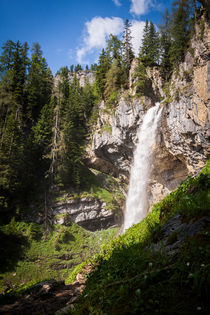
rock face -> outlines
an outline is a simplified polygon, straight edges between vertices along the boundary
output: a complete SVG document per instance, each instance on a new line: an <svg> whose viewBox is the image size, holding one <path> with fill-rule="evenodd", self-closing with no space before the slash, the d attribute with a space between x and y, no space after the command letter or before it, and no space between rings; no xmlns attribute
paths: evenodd
<svg viewBox="0 0 210 315"><path fill-rule="evenodd" d="M87 148L87 164L104 172L111 172L120 178L122 183L128 183L131 163L132 163L133 153L136 143L137 130L141 125L144 115L147 109L154 105L157 100L162 101L163 113L162 121L155 149L155 158L151 167L153 168L148 188L148 193L150 205L160 200L167 194L174 189L190 174L194 175L203 167L210 154L209 144L210 134L209 122L210 110L210 32L209 25L205 22L205 29L202 41L200 38L200 30L197 26L195 37L191 42L191 46L178 70L174 72L170 80L170 84L163 81L158 68L148 69L147 75L151 82L151 91L150 96L137 97L135 89L133 76L135 68L136 62L135 60L131 68L129 83L130 81L130 87L129 92L121 93L118 98L117 106L112 110L107 110L106 105L102 102L99 108L99 116L95 131L92 137L92 146Z"/></svg>
<svg viewBox="0 0 210 315"><path fill-rule="evenodd" d="M77 72L76 71L76 76L79 81L81 87L84 87L85 83L87 82L92 85L93 84L95 80L95 76L93 71L89 70L81 70ZM60 76L58 75L56 75L54 79L54 86L57 87L58 85L59 79L60 81ZM75 74L70 72L69 72L68 76L70 84L72 82Z"/></svg>
<svg viewBox="0 0 210 315"><path fill-rule="evenodd" d="M157 145L153 148L155 157L151 166L151 174L148 186L148 197L150 206L159 201L178 186L189 174L194 175L203 167L210 154L209 140L210 136L209 120L210 114L210 27L204 20L204 32L201 39L201 28L197 24L195 35L191 42L191 46L186 54L184 61L172 75L169 82L164 81L158 68L147 69L148 83L144 96L139 97L136 90L134 74L137 60L133 61L129 77L129 90L120 92L117 101L110 110L103 100L99 105L99 115L92 134L91 142L86 149L85 162L88 166L107 174L111 173L120 180L122 192L126 195L133 155L137 140L137 132L141 125L146 111L158 101L162 101L163 112L161 125L157 139ZM53 214L55 218L55 223L68 224L72 221L90 230L103 229L113 226L118 222L114 214L105 209L105 204L94 199L83 198L79 200L72 200L64 204L58 204L53 207ZM76 74L82 87L87 79L92 84L95 80L93 71L80 71ZM73 74L69 73L69 81L73 80ZM56 77L57 83L60 77Z"/></svg>
<svg viewBox="0 0 210 315"><path fill-rule="evenodd" d="M77 78L79 81L81 87L82 85L82 88L85 84L87 82L92 85L93 84L95 80L95 76L93 71L87 70L86 71L82 70L76 73ZM72 82L74 77L74 74L73 73L69 73L69 81Z"/></svg>
<svg viewBox="0 0 210 315"><path fill-rule="evenodd" d="M98 230L105 229L116 226L119 222L117 218L114 213L106 209L106 203L100 201L96 199L90 198L80 198L78 199L72 199L65 203L60 203L55 204L52 208L52 212L54 219L54 223L62 225L68 225L74 222L86 229L92 231Z"/></svg>
<svg viewBox="0 0 210 315"><path fill-rule="evenodd" d="M87 154L88 156L87 163L95 168L105 172L108 171L118 176L126 181L128 179L133 152L137 139L137 130L141 124L147 107L154 105L151 99L145 97L141 99L131 99L122 94L119 96L118 105L113 115L111 112L106 113L105 104L102 102L99 109L99 117L95 131L92 140L92 147L87 149Z"/></svg>

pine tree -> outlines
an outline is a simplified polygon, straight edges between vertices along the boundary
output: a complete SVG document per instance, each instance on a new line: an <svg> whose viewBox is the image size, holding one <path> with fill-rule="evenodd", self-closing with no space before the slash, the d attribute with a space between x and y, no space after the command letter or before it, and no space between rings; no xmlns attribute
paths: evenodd
<svg viewBox="0 0 210 315"><path fill-rule="evenodd" d="M118 92L121 86L121 69L120 67L117 59L115 59L106 75L106 81L104 95L105 99L108 100L111 95L114 96L114 94L112 93Z"/></svg>
<svg viewBox="0 0 210 315"><path fill-rule="evenodd" d="M95 63L93 64L91 64L90 69L92 71L96 71L97 69L97 64Z"/></svg>
<svg viewBox="0 0 210 315"><path fill-rule="evenodd" d="M31 64L30 65L28 77L27 91L28 97L27 101L28 109L27 108L29 118L33 123L37 121L39 114L41 110L44 105L49 103L52 91L52 75L50 70L47 65L46 59L42 56L42 52L40 47L38 43L35 43L32 48Z"/></svg>
<svg viewBox="0 0 210 315"><path fill-rule="evenodd" d="M25 126L23 116L24 118L24 109L25 91L27 60L27 44L21 45L19 41L16 43L9 41L3 46L3 51L0 60L0 67L2 71L0 90L1 95L0 120L1 141L0 148L0 161L1 159L0 168L0 191L4 191L4 197L9 195L11 200L11 196L15 195L21 185L21 180L19 171L20 169L24 154L24 128Z"/></svg>
<svg viewBox="0 0 210 315"><path fill-rule="evenodd" d="M82 66L79 64L78 64L74 67L74 71L77 72L82 71Z"/></svg>
<svg viewBox="0 0 210 315"><path fill-rule="evenodd" d="M155 29L153 22L148 23L148 20L146 20L142 42L142 45L140 49L139 57L143 63L147 66L153 66L159 63L160 51L160 44L158 32Z"/></svg>
<svg viewBox="0 0 210 315"><path fill-rule="evenodd" d="M69 97L69 78L68 76L69 72L67 67L62 67L60 70L59 86L59 98L61 110L65 107L68 101Z"/></svg>
<svg viewBox="0 0 210 315"><path fill-rule="evenodd" d="M65 109L64 116L62 122L62 132L63 136L61 138L59 156L60 154L60 162L58 168L58 174L61 181L64 185L74 185L78 188L81 184L82 172L83 164L82 162L83 148L85 137L86 132L85 127L85 105L83 101L82 89L79 85L79 82L75 74L73 81L70 85L69 92L69 101Z"/></svg>
<svg viewBox="0 0 210 315"><path fill-rule="evenodd" d="M46 153L46 143L49 133L43 136L46 129L47 119L51 118L46 116L39 121L40 113L44 105L48 105L47 101L50 97L52 85L52 78L50 70L43 67L41 71L37 74L35 67L33 75L38 77L37 84L32 84L31 68L33 68L34 60L31 61L31 66L29 72L29 60L27 56L28 48L27 43L21 44L18 40L17 44L9 40L5 45L0 60L1 75L0 88L0 130L1 134L0 143L0 193L4 204L15 210L22 201L26 201L29 197L31 192L39 187L39 183L44 177L47 163L44 157ZM31 128L31 124L28 124L28 117L32 117L33 106L37 106L36 111L36 119L34 119L34 126L36 126L36 137ZM36 98L37 102L30 107L27 103L33 89L41 98ZM46 64L39 53L39 48L32 55L32 60L37 54L37 59L42 59L43 63ZM40 124L36 124L38 120Z"/></svg>
<svg viewBox="0 0 210 315"><path fill-rule="evenodd" d="M166 74L171 72L172 67L170 59L171 38L171 20L170 15L168 9L166 9L165 13L162 18L163 22L159 27L160 29L160 47L161 61L161 65L162 69Z"/></svg>
<svg viewBox="0 0 210 315"><path fill-rule="evenodd" d="M189 6L189 1L187 0L181 0L178 2L174 2L173 5L173 9L172 18L173 18L171 30L172 42L170 49L170 55L171 63L176 66L179 62L183 61L185 52L189 41L190 36L189 22L191 10L192 7Z"/></svg>
<svg viewBox="0 0 210 315"><path fill-rule="evenodd" d="M92 90L94 89L92 85L90 84L88 79L86 79L85 82L85 84L82 90L82 95L84 106L84 110L85 120L88 121L92 112L93 107L95 103L94 91Z"/></svg>
<svg viewBox="0 0 210 315"><path fill-rule="evenodd" d="M121 63L122 55L122 44L120 40L115 36L111 34L110 34L109 38L107 42L107 46L106 51L107 56L109 56L111 63L115 60L117 60L119 64Z"/></svg>
<svg viewBox="0 0 210 315"><path fill-rule="evenodd" d="M137 80L135 85L136 87L136 92L140 95L144 95L145 93L146 86L147 82L147 76L145 64L142 62L140 58L139 57L137 67L135 69L135 77Z"/></svg>
<svg viewBox="0 0 210 315"><path fill-rule="evenodd" d="M7 72L7 71L12 69L13 68L14 58L14 52L16 44L16 43L10 40L8 40L2 47L2 54L0 57L0 66L1 76Z"/></svg>
<svg viewBox="0 0 210 315"><path fill-rule="evenodd" d="M159 64L160 52L160 45L159 34L156 30L154 25L153 22L150 22L149 31L149 40L150 44L149 59L151 63L151 65L154 65Z"/></svg>
<svg viewBox="0 0 210 315"><path fill-rule="evenodd" d="M102 99L103 97L104 99L104 95L106 80L106 75L111 65L111 59L110 55L105 52L105 49L102 49L101 55L99 57L99 63L96 72L96 82L99 93Z"/></svg>
<svg viewBox="0 0 210 315"><path fill-rule="evenodd" d="M125 68L128 76L128 75L133 58L134 60L134 55L132 47L132 43L131 30L131 25L128 19L126 19L124 29L123 39L122 52L123 63L125 64Z"/></svg>
<svg viewBox="0 0 210 315"><path fill-rule="evenodd" d="M147 57L149 53L150 44L149 41L149 23L147 18L145 24L143 31L142 45L141 45L139 53L139 57L143 62L146 61Z"/></svg>

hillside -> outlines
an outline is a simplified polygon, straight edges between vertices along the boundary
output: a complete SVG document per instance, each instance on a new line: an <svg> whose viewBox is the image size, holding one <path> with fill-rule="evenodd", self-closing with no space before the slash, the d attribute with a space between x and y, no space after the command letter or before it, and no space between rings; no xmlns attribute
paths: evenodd
<svg viewBox="0 0 210 315"><path fill-rule="evenodd" d="M152 21L146 21L139 55L135 57L132 51L130 25L126 19L122 41L111 33L97 63L83 71L81 66L62 67L53 78L38 43L34 44L29 58L27 43L6 41L0 57L0 236L0 313L5 314L133 314L209 314L209 256L210 154L209 137L210 79L210 19L209 6L206 1L198 1L180 0L173 7L157 30ZM134 208L127 204L132 173L136 173L134 185L138 208L143 210L139 217L126 226L125 220ZM138 147L142 157L140 168L148 171L144 178L138 167L134 169L136 151ZM140 132L143 128L145 119L152 109L153 115L148 122L144 140L140 142Z"/></svg>
<svg viewBox="0 0 210 315"><path fill-rule="evenodd" d="M177 189L156 205L144 220L131 228L124 234L116 239L110 246L106 247L93 263L93 270L88 276L83 294L77 303L66 313L59 314L152 314L208 314L209 308L210 281L209 274L209 257L210 253L209 240L209 228L210 218L209 213L210 197L209 193L210 183L210 164L209 161L198 177L188 179Z"/></svg>

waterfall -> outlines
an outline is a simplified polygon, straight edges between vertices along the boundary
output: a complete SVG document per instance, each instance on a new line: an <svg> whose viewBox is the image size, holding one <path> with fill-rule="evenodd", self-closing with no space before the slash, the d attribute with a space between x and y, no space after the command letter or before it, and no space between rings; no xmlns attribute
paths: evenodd
<svg viewBox="0 0 210 315"><path fill-rule="evenodd" d="M153 151L156 140L156 137L158 129L158 124L161 118L162 108L160 108L160 103L156 103L156 106L149 109L144 117L142 125L138 132L138 141L137 146L134 153L133 165L131 167L130 180L129 189L126 202L126 208L124 222L124 231L134 224L138 223L147 215L148 207L148 203L147 190L148 180L151 172L152 164Z"/></svg>

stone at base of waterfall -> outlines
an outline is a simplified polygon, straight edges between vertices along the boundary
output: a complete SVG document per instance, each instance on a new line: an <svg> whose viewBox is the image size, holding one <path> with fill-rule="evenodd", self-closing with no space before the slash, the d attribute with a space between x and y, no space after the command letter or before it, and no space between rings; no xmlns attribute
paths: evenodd
<svg viewBox="0 0 210 315"><path fill-rule="evenodd" d="M120 222L118 220L116 215L112 212L106 209L107 206L105 202L102 202L94 198L87 197L89 198L72 199L63 204L59 203L54 205L53 208L54 223L61 225L69 225L73 222L79 225L88 230L93 231L97 230L106 229L112 227L118 226Z"/></svg>

